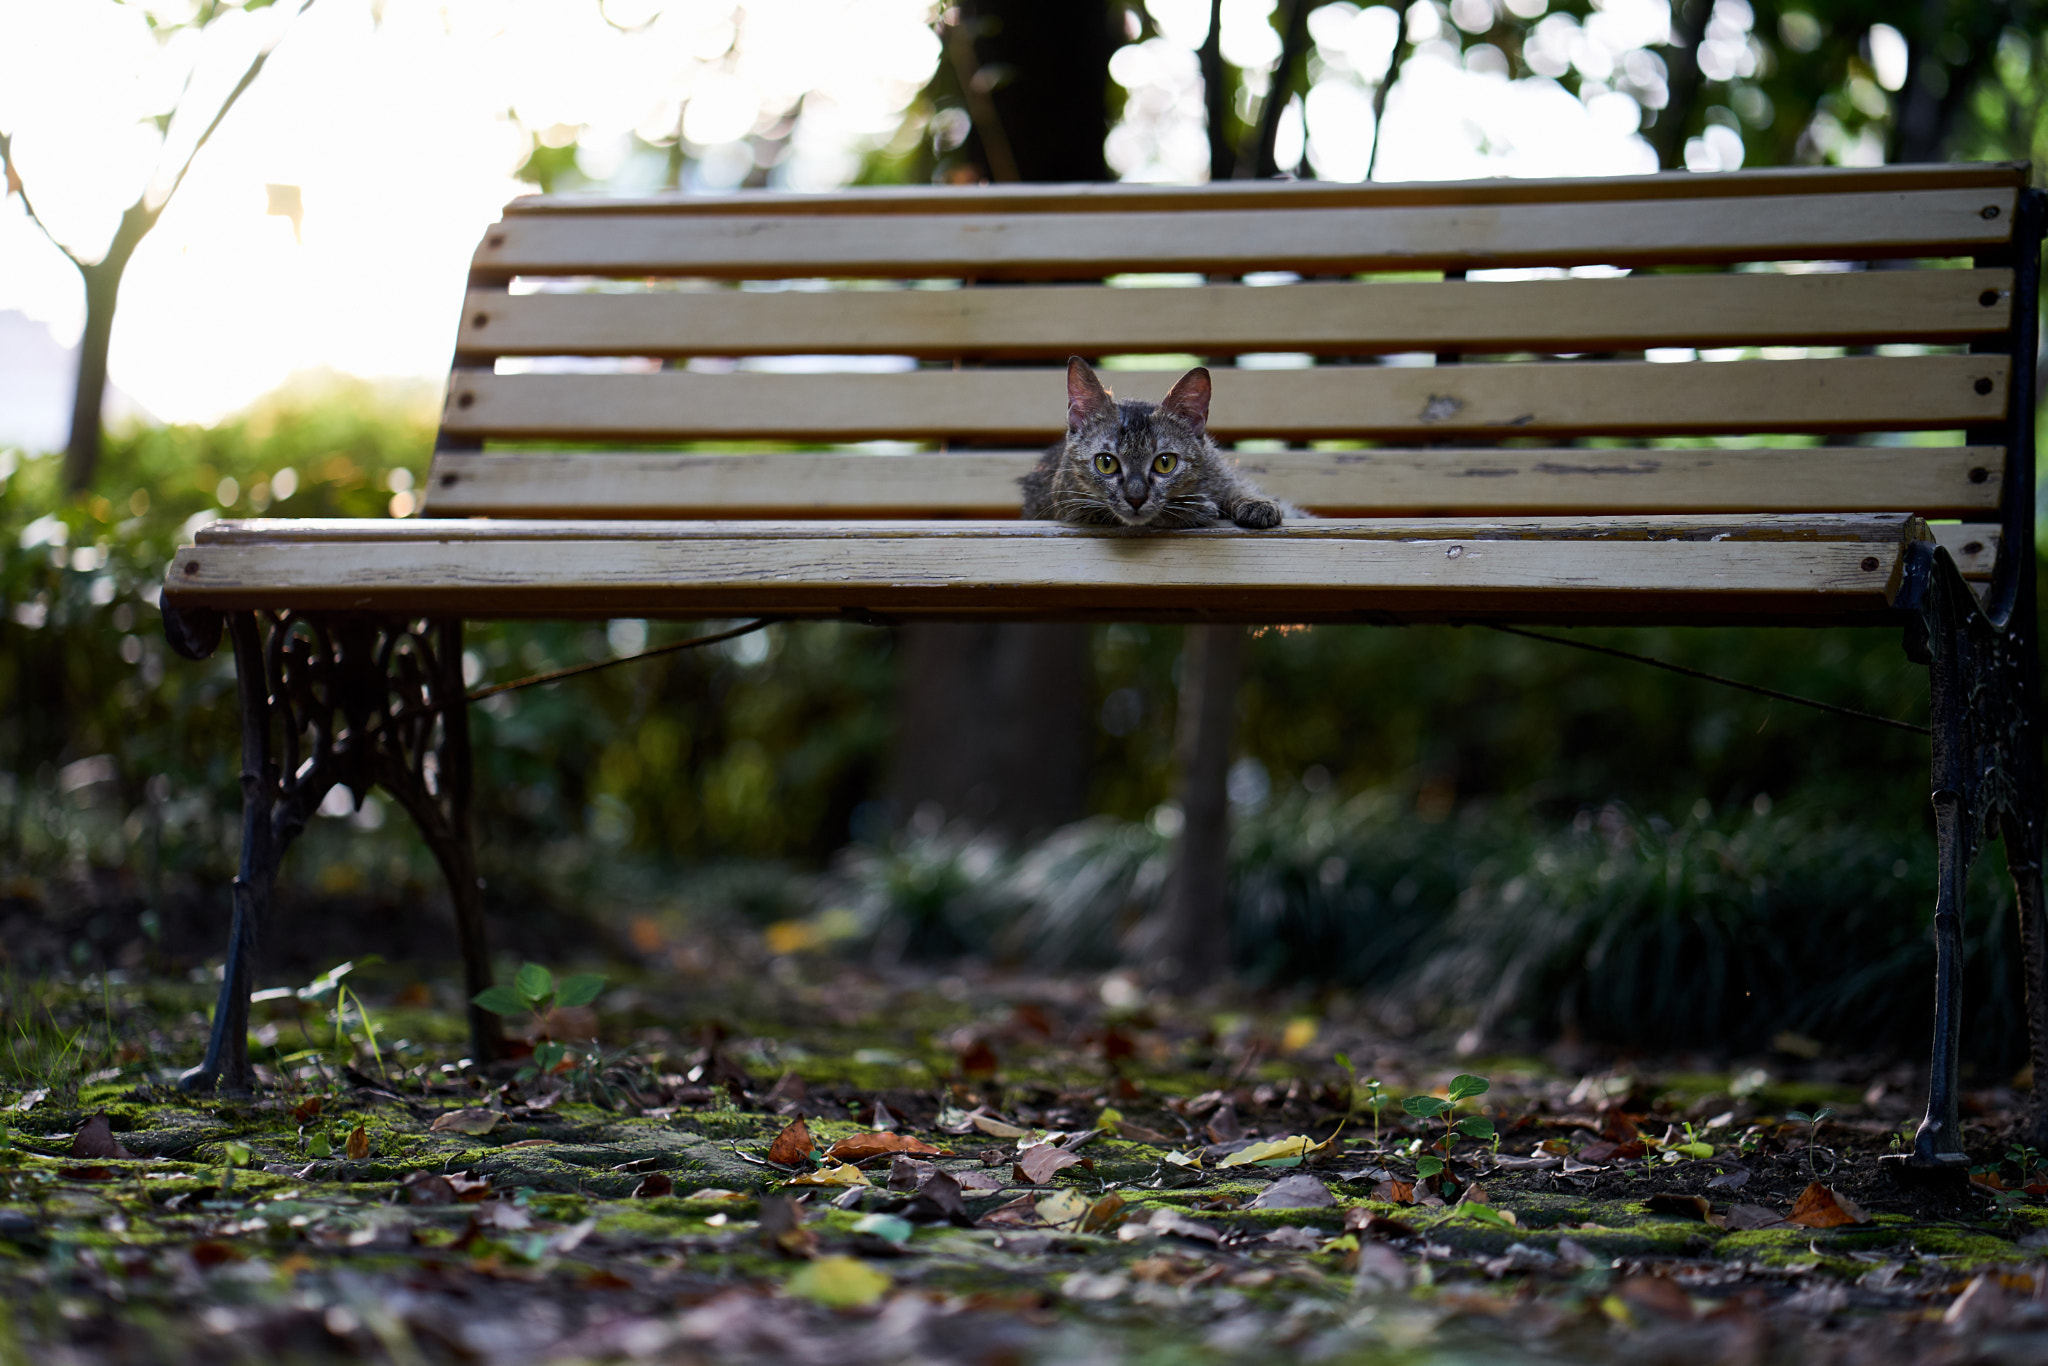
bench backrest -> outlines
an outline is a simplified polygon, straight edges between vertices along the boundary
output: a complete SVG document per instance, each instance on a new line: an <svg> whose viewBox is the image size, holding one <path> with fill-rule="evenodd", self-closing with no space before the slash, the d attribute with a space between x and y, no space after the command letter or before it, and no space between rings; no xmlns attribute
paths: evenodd
<svg viewBox="0 0 2048 1366"><path fill-rule="evenodd" d="M1212 429L1274 493L1325 515L1905 512L1971 524L1943 539L1978 573L1989 568L2003 507L2031 527L2030 373L2010 353L2030 354L2038 253L2022 241L2025 167L1989 164L1576 180L1387 185L1025 186L614 200L535 198L514 201L477 250L424 511L432 517L1014 517L1015 481L1065 417L1059 363L1076 352L1118 368L1105 376L1122 396L1154 398L1198 358L1215 372Z"/></svg>

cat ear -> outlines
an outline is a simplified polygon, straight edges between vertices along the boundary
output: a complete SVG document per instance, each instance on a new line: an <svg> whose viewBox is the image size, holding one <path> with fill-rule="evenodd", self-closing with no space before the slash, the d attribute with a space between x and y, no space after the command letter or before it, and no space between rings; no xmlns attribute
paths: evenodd
<svg viewBox="0 0 2048 1366"><path fill-rule="evenodd" d="M1114 400L1110 391L1103 386L1093 369L1077 355L1069 358L1067 370L1068 418L1070 427L1078 427L1090 419L1114 414Z"/></svg>
<svg viewBox="0 0 2048 1366"><path fill-rule="evenodd" d="M1198 367L1189 372L1176 382L1160 405L1161 410L1189 424L1199 432L1205 429L1211 398L1211 378L1207 369Z"/></svg>

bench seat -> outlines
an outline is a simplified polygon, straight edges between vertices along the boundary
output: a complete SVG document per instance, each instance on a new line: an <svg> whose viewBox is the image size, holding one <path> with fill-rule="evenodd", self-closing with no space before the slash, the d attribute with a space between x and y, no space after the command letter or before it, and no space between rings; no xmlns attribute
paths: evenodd
<svg viewBox="0 0 2048 1366"><path fill-rule="evenodd" d="M1534 619L1832 620L1888 610L1905 544L1937 536L1921 519L1902 514L1642 517L1346 518L1291 521L1272 531L1120 532L1020 521L280 520L223 521L204 528L171 568L183 601L227 610L287 602L308 610L458 614L466 617L739 615L1284 622L1434 620L1482 615ZM1987 572L1995 549L1995 528L1944 526L1958 556Z"/></svg>

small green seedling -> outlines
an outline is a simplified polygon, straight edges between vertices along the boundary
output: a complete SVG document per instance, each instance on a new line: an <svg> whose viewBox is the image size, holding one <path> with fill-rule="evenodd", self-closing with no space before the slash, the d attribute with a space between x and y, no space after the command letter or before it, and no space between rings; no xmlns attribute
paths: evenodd
<svg viewBox="0 0 2048 1366"><path fill-rule="evenodd" d="M1832 1116L1832 1108L1824 1107L1810 1114L1802 1111L1788 1111L1784 1117L1788 1122L1808 1124L1809 1128L1809 1141L1807 1153L1810 1179L1818 1180L1815 1156L1817 1148L1817 1132L1820 1125Z"/></svg>
<svg viewBox="0 0 2048 1366"><path fill-rule="evenodd" d="M1351 1083L1349 1090L1351 1100L1346 1119L1355 1118L1359 1107L1358 1093L1362 1089L1365 1094L1363 1105L1371 1110L1373 1121L1373 1151L1381 1151L1380 1128L1380 1112L1390 1100L1383 1082L1376 1078L1367 1078L1361 1081L1350 1059L1344 1052L1334 1054L1336 1063L1346 1071Z"/></svg>
<svg viewBox="0 0 2048 1366"><path fill-rule="evenodd" d="M568 1046L549 1038L546 1019L554 1009L587 1006L603 991L607 979L601 974L575 974L557 981L546 967L528 962L519 968L511 985L494 985L472 998L475 1005L507 1019L529 1014L535 1025L540 1042L535 1047L532 1066L518 1073L521 1079L553 1072L569 1054Z"/></svg>
<svg viewBox="0 0 2048 1366"><path fill-rule="evenodd" d="M1425 1095L1409 1096L1402 1101L1404 1112L1422 1119L1441 1119L1445 1133L1429 1146L1447 1155L1459 1136L1483 1142L1499 1143L1493 1122L1485 1116L1471 1116L1458 1120L1452 1118L1457 1104L1490 1090L1490 1083L1486 1078L1461 1073L1450 1081L1446 1098ZM1416 1170L1419 1180L1442 1174L1446 1168L1445 1157L1429 1152L1417 1158Z"/></svg>
<svg viewBox="0 0 2048 1366"><path fill-rule="evenodd" d="M388 1078L377 1041L378 1028L359 995L348 988L344 979L358 967L381 961L372 956L359 962L351 961L341 963L294 993L299 1000L318 1004L332 997L334 1004L335 1035L333 1049L345 1056L350 1052L347 1022L351 1007L361 1026L363 1044L367 1046L380 1076Z"/></svg>

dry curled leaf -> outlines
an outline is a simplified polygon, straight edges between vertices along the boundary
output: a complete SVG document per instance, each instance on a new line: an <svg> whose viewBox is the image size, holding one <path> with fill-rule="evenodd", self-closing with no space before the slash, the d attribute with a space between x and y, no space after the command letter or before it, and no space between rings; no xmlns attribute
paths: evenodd
<svg viewBox="0 0 2048 1366"><path fill-rule="evenodd" d="M1252 1201L1248 1208L1274 1210L1324 1208L1334 1206L1335 1200L1327 1186L1315 1176L1298 1173L1273 1182Z"/></svg>
<svg viewBox="0 0 2048 1366"><path fill-rule="evenodd" d="M825 1154L827 1159L857 1163L886 1154L897 1153L919 1156L952 1156L949 1151L940 1149L913 1136L895 1132L867 1132L852 1135L837 1141Z"/></svg>
<svg viewBox="0 0 2048 1366"><path fill-rule="evenodd" d="M1417 1230L1406 1223L1383 1216L1364 1206L1352 1206L1345 1211L1344 1226L1346 1231L1361 1233L1371 1238L1391 1239L1413 1237L1417 1235Z"/></svg>
<svg viewBox="0 0 2048 1366"><path fill-rule="evenodd" d="M647 1175L639 1182L631 1193L634 1198L656 1198L672 1195L674 1190L673 1179L665 1173L655 1172Z"/></svg>
<svg viewBox="0 0 2048 1366"><path fill-rule="evenodd" d="M818 1186L841 1187L871 1185L869 1179L859 1168L851 1164L832 1161L828 1161L816 1171L793 1177L786 1184L794 1186Z"/></svg>
<svg viewBox="0 0 2048 1366"><path fill-rule="evenodd" d="M799 1117L786 1126L772 1143L766 1156L769 1162L786 1167L800 1167L808 1165L811 1155L816 1147L805 1120Z"/></svg>
<svg viewBox="0 0 2048 1366"><path fill-rule="evenodd" d="M123 1146L113 1135L108 1117L103 1112L89 1118L74 1137L70 1149L70 1157L86 1159L133 1159L135 1154Z"/></svg>
<svg viewBox="0 0 2048 1366"><path fill-rule="evenodd" d="M1786 1222L1783 1215L1765 1206L1749 1203L1739 1203L1730 1207L1725 1216L1725 1227L1734 1231L1744 1231L1762 1228L1780 1226Z"/></svg>
<svg viewBox="0 0 2048 1366"><path fill-rule="evenodd" d="M1797 1199L1787 1222L1811 1228L1827 1228L1869 1222L1869 1216L1853 1200L1815 1181L1807 1187Z"/></svg>
<svg viewBox="0 0 2048 1366"><path fill-rule="evenodd" d="M1396 1204L1410 1205L1415 1203L1414 1183L1394 1179L1390 1179L1378 1183L1373 1189L1372 1194L1373 1198Z"/></svg>
<svg viewBox="0 0 2048 1366"><path fill-rule="evenodd" d="M498 1112L486 1108L472 1107L445 1112L437 1117L430 1126L430 1132L441 1133L456 1133L468 1135L481 1135L493 1132L501 1117Z"/></svg>
<svg viewBox="0 0 2048 1366"><path fill-rule="evenodd" d="M407 1178L402 1187L407 1203L419 1206L437 1206L453 1204L457 1199L457 1194L451 1181L444 1174L428 1172L417 1172Z"/></svg>
<svg viewBox="0 0 2048 1366"><path fill-rule="evenodd" d="M1651 1195L1644 1201L1647 1212L1700 1221L1716 1227L1725 1227L1725 1220L1713 1212L1709 1201L1704 1196L1668 1193Z"/></svg>
<svg viewBox="0 0 2048 1366"><path fill-rule="evenodd" d="M818 1235L804 1228L804 1211L796 1200L786 1197L769 1196L762 1199L759 1212L758 1231L761 1242L768 1250L793 1258L811 1258L817 1254Z"/></svg>
<svg viewBox="0 0 2048 1366"><path fill-rule="evenodd" d="M358 1125L348 1136L345 1143L345 1153L350 1160L363 1160L369 1156L371 1147L369 1137L364 1126Z"/></svg>
<svg viewBox="0 0 2048 1366"><path fill-rule="evenodd" d="M1040 1143L1027 1147L1019 1154L1014 1166L1014 1176L1020 1183L1045 1184L1059 1171L1071 1166L1082 1165L1085 1160L1073 1153L1050 1144Z"/></svg>
<svg viewBox="0 0 2048 1366"><path fill-rule="evenodd" d="M309 1124L318 1119L322 1111L324 1102L322 1097L316 1095L301 1101L292 1111L294 1121L300 1125Z"/></svg>

